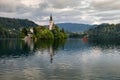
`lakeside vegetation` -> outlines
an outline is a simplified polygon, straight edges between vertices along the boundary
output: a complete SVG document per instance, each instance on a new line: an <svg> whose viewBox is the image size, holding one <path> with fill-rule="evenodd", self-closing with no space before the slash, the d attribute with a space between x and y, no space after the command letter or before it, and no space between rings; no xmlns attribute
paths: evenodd
<svg viewBox="0 0 120 80"><path fill-rule="evenodd" d="M87 35L84 33L73 32L75 33L71 32L69 32L68 34L69 36L67 37L72 38L83 38L83 37Z"/></svg>
<svg viewBox="0 0 120 80"><path fill-rule="evenodd" d="M43 26L33 27L33 29L32 27L33 31L32 35L33 39L63 39L67 38L67 36L65 32L64 33L64 29L58 29L60 28L56 25L55 25L53 30L49 30L47 27ZM26 35L27 37L30 32L30 28L23 28L20 34L21 38L24 38Z"/></svg>
<svg viewBox="0 0 120 80"><path fill-rule="evenodd" d="M38 25L31 21L27 19L20 19L10 18L0 17L0 38L19 38L20 36L20 30L23 28L27 28L34 27L38 26Z"/></svg>
<svg viewBox="0 0 120 80"><path fill-rule="evenodd" d="M83 32L84 33L70 33L69 31L68 35L69 33L69 38L84 38L82 39L87 38L89 42L89 43L98 44L120 44L120 24L106 24L108 23L104 24L96 25L96 27Z"/></svg>
<svg viewBox="0 0 120 80"><path fill-rule="evenodd" d="M19 37L19 33L18 30L11 29L7 29L3 27L0 26L0 38L15 38Z"/></svg>
<svg viewBox="0 0 120 80"><path fill-rule="evenodd" d="M88 36L89 42L103 44L109 44L107 43L111 44L113 43L117 44L115 43L120 44L120 24L100 24L102 25L98 25L96 28L88 30L86 33Z"/></svg>
<svg viewBox="0 0 120 80"><path fill-rule="evenodd" d="M39 26L33 22L27 19L22 19L8 18L0 17L0 38L23 38L29 34L31 34L30 31L31 28L33 28L33 32L35 33L32 33L32 36L35 40L35 38L40 39L60 39L67 38L67 36L64 30L65 29L58 29L60 28L56 25L55 25L53 30L49 30L46 26Z"/></svg>
<svg viewBox="0 0 120 80"><path fill-rule="evenodd" d="M87 37L90 43L98 43L102 44L109 43L109 44L114 43L120 44L120 24L107 24L95 25L97 26L93 28L93 27L90 29L81 33L76 32L72 33L74 32L65 32L63 28L61 29L56 25L53 26L55 27L51 30L49 30L47 26L39 26L33 22L26 19L22 19L6 18L0 17L0 38L23 38L29 34L31 34L30 30L31 28L33 29L32 38L34 39L38 38L36 39L48 39L46 40L53 39L64 39L68 37L71 38L80 38Z"/></svg>

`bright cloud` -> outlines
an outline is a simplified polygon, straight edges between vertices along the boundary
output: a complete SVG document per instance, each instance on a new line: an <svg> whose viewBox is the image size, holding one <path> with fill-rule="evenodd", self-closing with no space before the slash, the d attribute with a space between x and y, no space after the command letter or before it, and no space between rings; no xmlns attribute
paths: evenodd
<svg viewBox="0 0 120 80"><path fill-rule="evenodd" d="M54 20L56 23L63 22L83 23L91 24L98 23L119 23L120 21L120 0L86 0L5 0L0 0L0 16L2 17L6 17L23 18L27 18L34 21L39 24L48 24L49 16L52 12Z"/></svg>

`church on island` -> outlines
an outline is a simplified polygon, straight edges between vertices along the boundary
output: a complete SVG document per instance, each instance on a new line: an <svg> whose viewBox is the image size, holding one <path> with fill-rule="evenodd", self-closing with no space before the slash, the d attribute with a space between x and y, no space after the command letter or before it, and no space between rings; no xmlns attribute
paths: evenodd
<svg viewBox="0 0 120 80"><path fill-rule="evenodd" d="M64 29L60 29L57 25L55 25L53 20L52 13L50 16L49 23L48 27L44 26L38 26L30 28L24 28L22 32L21 33L22 39L23 37L25 41L27 41L33 39L33 40L36 39L62 39L66 38L66 32L65 34Z"/></svg>
<svg viewBox="0 0 120 80"><path fill-rule="evenodd" d="M30 40L33 36L34 32L33 28L30 28L29 32L28 32L27 36L25 36L24 40ZM48 30L53 30L55 25L54 24L53 18L52 17L52 13L50 16L49 24L48 28L50 29Z"/></svg>

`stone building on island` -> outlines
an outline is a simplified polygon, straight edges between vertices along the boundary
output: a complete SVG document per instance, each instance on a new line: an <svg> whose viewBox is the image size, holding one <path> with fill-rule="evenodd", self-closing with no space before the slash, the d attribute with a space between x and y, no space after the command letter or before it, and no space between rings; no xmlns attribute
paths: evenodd
<svg viewBox="0 0 120 80"><path fill-rule="evenodd" d="M50 15L49 26L49 30L52 30L54 27L54 20L53 22L52 14Z"/></svg>

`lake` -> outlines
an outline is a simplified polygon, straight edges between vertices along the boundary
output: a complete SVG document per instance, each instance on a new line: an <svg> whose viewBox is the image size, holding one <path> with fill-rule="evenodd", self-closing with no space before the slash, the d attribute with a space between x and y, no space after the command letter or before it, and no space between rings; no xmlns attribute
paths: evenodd
<svg viewBox="0 0 120 80"><path fill-rule="evenodd" d="M85 42L79 39L70 39L61 41L57 40L53 41L44 41L46 40L38 41L34 41L36 42L31 41L25 42L20 40L14 39L3 39L5 40L0 40L0 80L115 80L120 79L120 46L118 45L97 45L91 44L85 41Z"/></svg>

